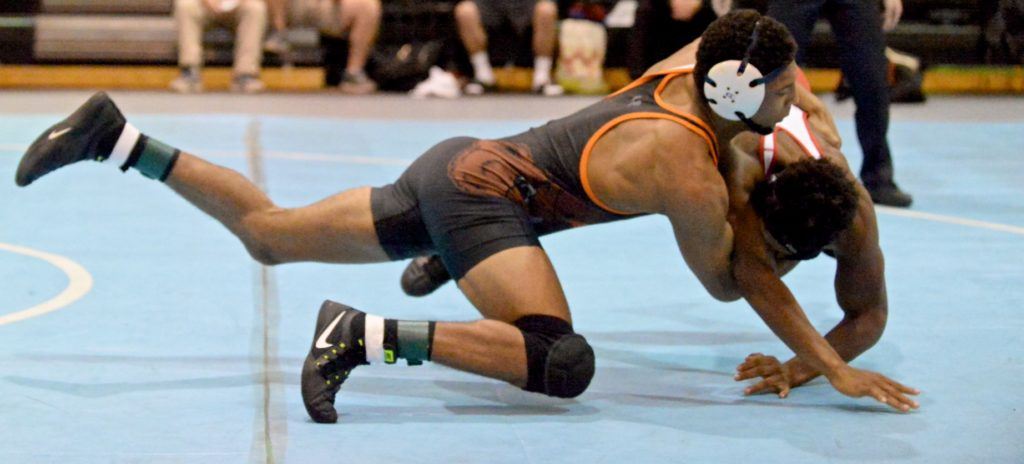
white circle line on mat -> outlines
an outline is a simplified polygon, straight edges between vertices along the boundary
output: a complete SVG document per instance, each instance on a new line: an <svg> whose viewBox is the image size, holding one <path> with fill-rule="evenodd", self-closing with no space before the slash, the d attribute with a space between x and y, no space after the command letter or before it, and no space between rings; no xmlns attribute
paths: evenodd
<svg viewBox="0 0 1024 464"><path fill-rule="evenodd" d="M62 271L68 277L68 284L58 295L38 305L16 312L9 314L0 315L0 326L17 322L52 312L66 307L81 298L90 291L93 285L93 279L90 273L82 266L66 257L29 248L0 242L0 250L31 257L42 260Z"/></svg>

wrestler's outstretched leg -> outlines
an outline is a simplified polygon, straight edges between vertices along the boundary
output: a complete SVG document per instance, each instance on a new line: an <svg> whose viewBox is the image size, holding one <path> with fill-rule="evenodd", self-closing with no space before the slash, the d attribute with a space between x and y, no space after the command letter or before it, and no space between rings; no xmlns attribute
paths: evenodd
<svg viewBox="0 0 1024 464"><path fill-rule="evenodd" d="M239 238L253 257L264 264L304 261L352 263L387 261L388 257L378 244L372 217L369 188L351 189L306 207L287 209L278 207L255 185L239 173L207 162L142 134L128 122L110 98L104 92L96 94L69 117L48 129L32 144L20 162L16 176L17 185L26 186L46 174L66 165L85 160L99 161L125 170L136 169L146 176L163 182L185 199L223 224Z"/></svg>

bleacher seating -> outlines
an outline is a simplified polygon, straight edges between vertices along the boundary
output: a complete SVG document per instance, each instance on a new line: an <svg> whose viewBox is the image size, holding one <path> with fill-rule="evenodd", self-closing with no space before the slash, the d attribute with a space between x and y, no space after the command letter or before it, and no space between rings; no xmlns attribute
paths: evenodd
<svg viewBox="0 0 1024 464"><path fill-rule="evenodd" d="M171 13L173 0L43 0L18 2L20 10L5 6L0 21L0 63L104 63L173 64L176 59L176 33ZM928 63L980 63L984 56L981 39L982 0L904 0L904 20L889 37L892 46L923 57ZM419 35L435 39L440 35L453 34L450 15L455 1L384 0L385 13L381 44L401 43ZM292 60L299 65L316 65L322 61L317 31L312 30L295 30L291 37L296 49ZM814 44L808 52L811 66L837 67L834 39L823 21L816 30ZM232 36L228 30L211 29L206 37L208 63L223 65L230 63ZM609 63L622 62L617 56L608 56ZM276 64L273 57L268 57L270 65ZM623 50L612 43L611 50ZM625 38L625 33L610 36Z"/></svg>

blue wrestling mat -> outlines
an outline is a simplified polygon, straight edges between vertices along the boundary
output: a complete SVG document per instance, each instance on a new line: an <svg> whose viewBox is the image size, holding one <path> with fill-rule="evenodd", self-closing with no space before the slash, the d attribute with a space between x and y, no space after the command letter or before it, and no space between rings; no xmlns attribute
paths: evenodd
<svg viewBox="0 0 1024 464"><path fill-rule="evenodd" d="M321 300L329 298L391 318L469 320L479 315L451 284L424 300L405 297L397 284L404 263L357 266L295 264L262 270L227 231L158 183L91 162L61 170L22 190L12 182L20 155L32 139L61 115L0 115L0 463L144 462L148 463L321 462L384 463L821 463L1024 463L1024 196L1024 121L982 124L894 120L891 135L900 183L917 197L913 210L879 212L890 305L888 327L881 341L853 365L878 371L922 390L920 411L894 413L868 399L844 398L820 378L782 400L772 395L743 398L744 383L733 382L734 367L753 351L786 357L790 354L745 303L721 304L708 296L682 262L666 219L651 217L569 231L544 240L566 291L578 330L589 338L598 354L597 374L589 390L576 400L554 400L439 366L371 366L358 369L339 395L337 425L314 425L303 409L297 381ZM127 115L143 132L248 175L251 161L261 163L269 196L282 206L299 206L351 187L391 182L413 158L436 142L453 135L502 136L521 130L537 121L449 121L314 119L236 115L137 115ZM842 317L833 292L834 260L820 258L800 267L785 279L817 328L825 332ZM860 163L851 121L839 120L852 163Z"/></svg>

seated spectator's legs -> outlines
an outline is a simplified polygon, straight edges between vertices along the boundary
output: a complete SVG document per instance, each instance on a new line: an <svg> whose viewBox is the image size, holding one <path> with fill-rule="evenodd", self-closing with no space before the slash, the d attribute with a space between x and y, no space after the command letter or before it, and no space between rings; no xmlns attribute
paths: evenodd
<svg viewBox="0 0 1024 464"><path fill-rule="evenodd" d="M287 35L288 28L287 17L287 6L288 0L266 0L272 33L267 39L264 45L266 51L277 54L283 54L290 50L290 46Z"/></svg>
<svg viewBox="0 0 1024 464"><path fill-rule="evenodd" d="M460 36L469 56L474 72L475 81L466 87L466 92L472 94L481 93L496 83L487 49L488 45L488 32L499 31L507 24L517 36L525 39L531 32L534 57L534 74L532 84L533 90L549 95L562 93L560 88L551 84L551 76L556 40L558 13L557 4L551 0L463 0L455 8L456 21Z"/></svg>
<svg viewBox="0 0 1024 464"><path fill-rule="evenodd" d="M174 7L174 16L176 23L178 35L178 63L182 73L171 85L172 89L184 93L202 91L202 86L199 71L202 65L202 35L209 13L201 0L175 0Z"/></svg>
<svg viewBox="0 0 1024 464"><path fill-rule="evenodd" d="M235 26L234 75L232 90L249 93L263 90L263 83L258 79L262 57L262 42L267 20L267 10L263 0L242 0L235 8L219 12L220 2L216 0L175 0L174 14L178 29L179 65L182 71L181 76L171 84L172 89L182 92L195 92L203 90L199 72L203 63L202 54L202 38L205 27L211 21Z"/></svg>
<svg viewBox="0 0 1024 464"><path fill-rule="evenodd" d="M367 94L376 91L376 83L369 79L365 72L365 67L376 40L380 25L382 13L381 0L291 0L290 18L292 23L298 25L315 25L323 36L348 40L348 53L345 68L339 88L343 93L354 94Z"/></svg>
<svg viewBox="0 0 1024 464"><path fill-rule="evenodd" d="M346 66L346 73L354 75L364 74L364 69L375 42L381 21L381 5L379 0L339 0L341 4L339 21L343 31L347 31L350 45L348 58Z"/></svg>
<svg viewBox="0 0 1024 464"><path fill-rule="evenodd" d="M533 33L534 73L532 86L535 91L541 90L551 82L552 65L556 39L556 31L558 16L557 5L551 0L540 0L534 5L533 16Z"/></svg>
<svg viewBox="0 0 1024 464"><path fill-rule="evenodd" d="M484 86L494 86L495 79L487 50L487 35L480 9L474 0L464 0L456 5L454 12L460 37L469 55L474 72L474 79Z"/></svg>
<svg viewBox="0 0 1024 464"><path fill-rule="evenodd" d="M267 23L267 7L263 0L243 0L232 14L234 21L238 24L235 30L234 71L233 90L248 93L263 90L263 84L259 80L259 75L262 59L262 44Z"/></svg>

